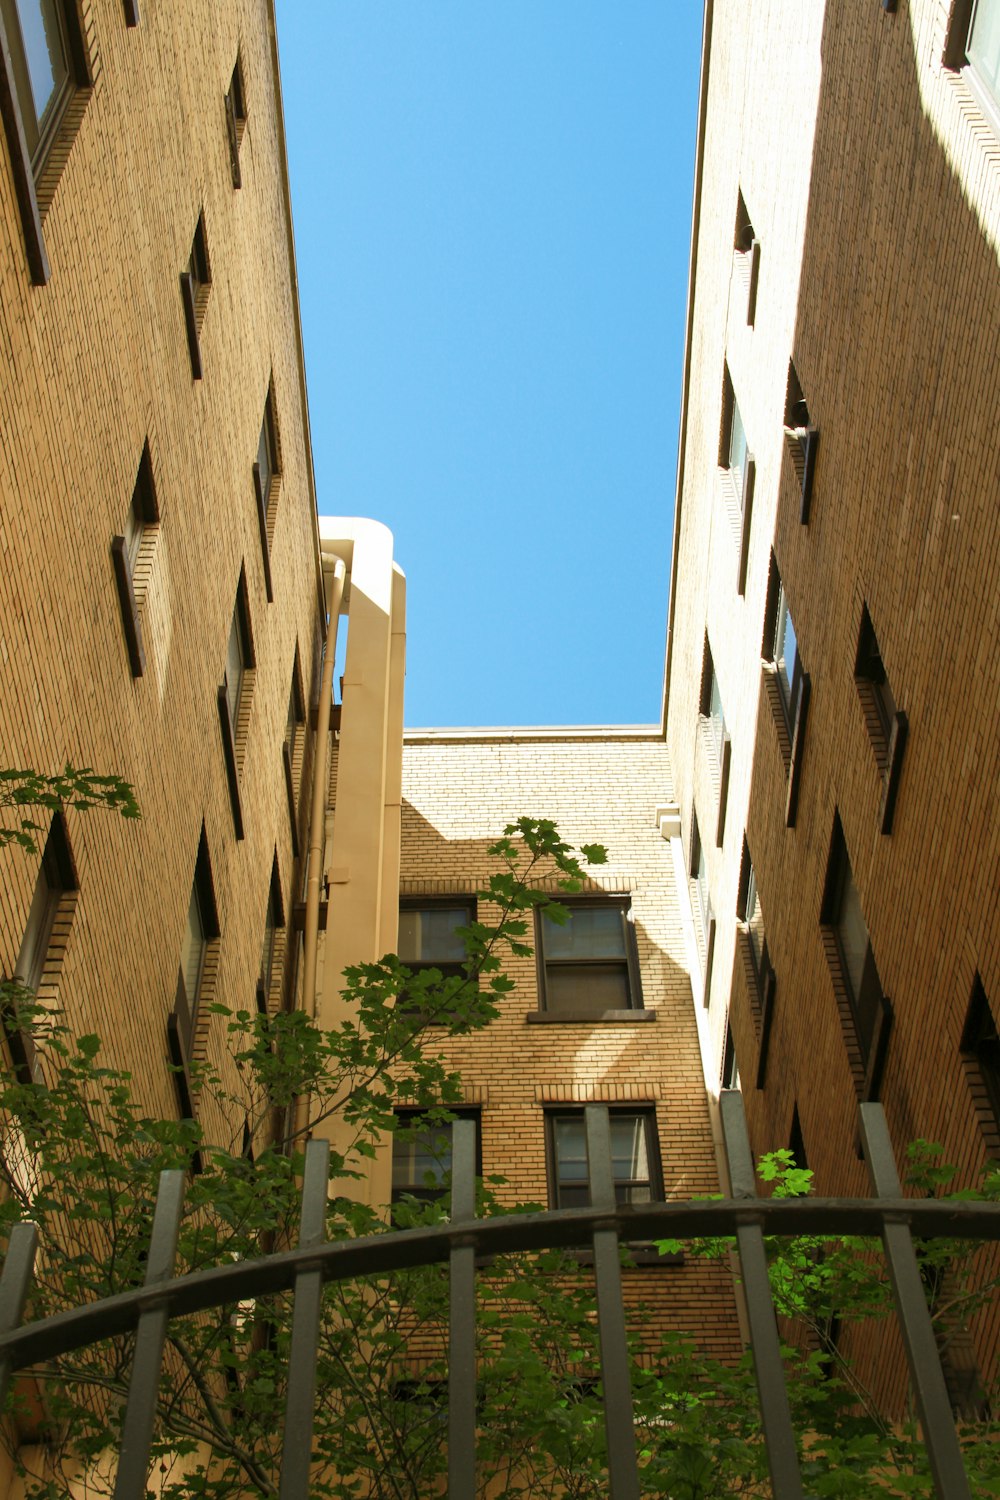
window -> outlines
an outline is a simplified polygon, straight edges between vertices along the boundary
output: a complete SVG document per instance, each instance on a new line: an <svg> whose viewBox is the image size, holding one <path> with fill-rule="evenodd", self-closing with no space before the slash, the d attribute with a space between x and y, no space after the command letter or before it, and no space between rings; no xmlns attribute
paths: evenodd
<svg viewBox="0 0 1000 1500"><path fill-rule="evenodd" d="M641 1011L641 997L628 898L594 898L562 903L568 910L568 920L561 926L546 915L539 915L537 925L541 1010L564 1019L591 1019L633 1008Z"/></svg>
<svg viewBox="0 0 1000 1500"><path fill-rule="evenodd" d="M961 1049L976 1111L984 1137L987 1150L990 1154L1000 1154L1000 1037L994 1015L978 972L974 981L972 993L961 1040Z"/></svg>
<svg viewBox="0 0 1000 1500"><path fill-rule="evenodd" d="M706 857L700 833L697 814L693 811L692 820L690 875L694 883L697 900L697 908L702 921L703 929L707 930L710 907Z"/></svg>
<svg viewBox="0 0 1000 1500"><path fill-rule="evenodd" d="M50 275L41 224L51 200L73 136L78 128L91 82L87 55L75 0L0 0L0 102L32 283L44 286ZM61 139L61 150L52 151L55 140Z"/></svg>
<svg viewBox="0 0 1000 1500"><path fill-rule="evenodd" d="M200 344L200 336L211 285L211 273L204 219L204 214L199 214L187 268L181 274L181 287L193 379L201 379L203 371Z"/></svg>
<svg viewBox="0 0 1000 1500"><path fill-rule="evenodd" d="M447 1191L447 1178L452 1166L452 1120L440 1123L427 1120L420 1111L398 1111L393 1139L391 1200L394 1204L407 1197L426 1203L439 1201ZM480 1113L477 1109L461 1108L450 1111L456 1118L473 1120L476 1125L477 1151L477 1175L482 1173Z"/></svg>
<svg viewBox="0 0 1000 1500"><path fill-rule="evenodd" d="M721 1089L726 1090L740 1090L740 1078L731 1023L727 1021L721 1073Z"/></svg>
<svg viewBox="0 0 1000 1500"><path fill-rule="evenodd" d="M719 460L720 466L729 470L738 494L742 497L748 458L747 436L727 364L724 370L722 421Z"/></svg>
<svg viewBox="0 0 1000 1500"><path fill-rule="evenodd" d="M76 875L63 817L56 813L47 838L13 975L15 981L37 995L42 987L53 933L60 916L68 918L72 913L64 907L64 899L77 889ZM19 1027L15 1017L7 1016L3 1022L15 1070L20 1082L38 1081L40 1077L32 1034L27 1027Z"/></svg>
<svg viewBox="0 0 1000 1500"><path fill-rule="evenodd" d="M142 639L141 612L145 599L154 533L152 529L158 523L158 510L148 441L144 448L122 535L112 538L111 551L126 646L133 678L142 676L145 668L145 656Z"/></svg>
<svg viewBox="0 0 1000 1500"><path fill-rule="evenodd" d="M738 273L746 286L746 321L748 326L754 326L760 263L760 244L756 237L742 193L739 190L734 240Z"/></svg>
<svg viewBox="0 0 1000 1500"><path fill-rule="evenodd" d="M720 847L723 843L731 766L731 740L726 727L721 695L708 638L706 633L699 709L704 735L711 747L712 759L712 778L718 794L718 816L716 828L716 842Z"/></svg>
<svg viewBox="0 0 1000 1500"><path fill-rule="evenodd" d="M282 746L282 756L290 825L293 858L299 856L299 844L298 798L304 761L305 723L305 712L298 647L296 644L285 729Z"/></svg>
<svg viewBox="0 0 1000 1500"><path fill-rule="evenodd" d="M463 974L467 951L458 930L475 921L475 904L468 900L451 900L446 898L439 902L401 903L399 918L398 957L414 972L435 968L445 976Z"/></svg>
<svg viewBox="0 0 1000 1500"><path fill-rule="evenodd" d="M804 670L787 594L772 553L762 648L764 660L764 686L775 725L787 781L785 820L787 828L795 825L811 681Z"/></svg>
<svg viewBox="0 0 1000 1500"><path fill-rule="evenodd" d="M855 681L864 716L866 728L883 785L879 816L880 830L887 835L891 832L903 757L908 731L908 722L905 714L897 709L868 610L865 604L862 614L855 668Z"/></svg>
<svg viewBox="0 0 1000 1500"><path fill-rule="evenodd" d="M720 467L726 471L725 500L731 526L738 544L737 593L744 596L749 557L749 544L755 482L755 462L748 449L747 436L727 364L724 369L720 441L718 460Z"/></svg>
<svg viewBox="0 0 1000 1500"><path fill-rule="evenodd" d="M891 1022L891 1008L884 996L839 817L835 817L821 917L824 941L859 1095L863 1100L877 1097Z"/></svg>
<svg viewBox="0 0 1000 1500"><path fill-rule="evenodd" d="M265 404L258 444L257 456L253 466L253 480L257 509L264 573L265 588L268 602L273 602L273 591L270 562L270 553L273 540L276 495L280 478L280 460L274 406L273 391L269 388Z"/></svg>
<svg viewBox="0 0 1000 1500"><path fill-rule="evenodd" d="M258 1009L265 1014L275 1007L279 996L284 946L284 908L276 853L273 860L265 912L258 987Z"/></svg>
<svg viewBox="0 0 1000 1500"><path fill-rule="evenodd" d="M747 842L744 837L737 900L737 948L742 963L744 979L758 1044L756 1088L762 1088L765 1081L777 985L775 970L768 950L756 877Z"/></svg>
<svg viewBox="0 0 1000 1500"><path fill-rule="evenodd" d="M238 52L228 91L225 98L226 119L233 189L239 189L241 185L240 149L247 120L241 58Z"/></svg>
<svg viewBox="0 0 1000 1500"><path fill-rule="evenodd" d="M240 793L240 784L247 743L249 719L255 676L255 659L250 628L245 574L241 573L227 646L226 665L222 684L218 690L218 703L225 761L236 835L239 840L244 837Z"/></svg>
<svg viewBox="0 0 1000 1500"><path fill-rule="evenodd" d="M996 124L1000 127L1000 3L996 0L954 0L944 57L945 66L957 70L964 70L976 94Z"/></svg>
<svg viewBox="0 0 1000 1500"><path fill-rule="evenodd" d="M763 917L758 894L757 881L747 842L744 837L737 903L737 916L746 937L756 970L760 971L764 947L764 930Z"/></svg>
<svg viewBox="0 0 1000 1500"><path fill-rule="evenodd" d="M653 1109L625 1110L611 1108L609 1112L613 1181L618 1205L645 1204L663 1197L654 1113ZM584 1109L554 1111L547 1114L549 1161L550 1205L554 1208L581 1208L590 1206L591 1199Z"/></svg>
<svg viewBox="0 0 1000 1500"><path fill-rule="evenodd" d="M800 524L808 524L819 438L819 431L811 422L808 408L794 364L789 361L784 418L785 445L791 461L800 493Z"/></svg>

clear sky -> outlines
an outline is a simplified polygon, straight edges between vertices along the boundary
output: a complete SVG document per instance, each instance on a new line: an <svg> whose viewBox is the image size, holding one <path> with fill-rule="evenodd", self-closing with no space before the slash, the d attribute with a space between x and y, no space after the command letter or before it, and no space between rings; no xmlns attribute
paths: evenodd
<svg viewBox="0 0 1000 1500"><path fill-rule="evenodd" d="M702 6L693 0L277 0L278 24L315 463L320 514L369 514L390 526L408 583L407 726L653 722L659 717L683 346Z"/></svg>

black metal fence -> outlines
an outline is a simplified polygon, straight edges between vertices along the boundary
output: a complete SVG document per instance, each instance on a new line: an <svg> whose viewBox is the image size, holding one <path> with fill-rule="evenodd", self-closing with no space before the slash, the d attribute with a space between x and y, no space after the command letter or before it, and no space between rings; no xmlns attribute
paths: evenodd
<svg viewBox="0 0 1000 1500"><path fill-rule="evenodd" d="M329 1147L317 1140L307 1146L299 1248L175 1278L172 1274L183 1204L184 1173L170 1170L161 1178L143 1287L25 1325L20 1322L30 1289L37 1239L36 1226L25 1222L14 1229L0 1280L0 1399L15 1372L116 1335L135 1332L135 1346L115 1490L116 1500L144 1498L168 1319L292 1289L294 1298L280 1490L281 1500L308 1500L322 1289L327 1282L449 1261L448 1500L472 1500L476 1492L476 1362L475 1284L477 1259L510 1252L592 1246L608 1454L609 1492L614 1500L636 1500L640 1493L621 1276L620 1243L662 1238L735 1237L740 1261L774 1500L800 1500L803 1490L767 1270L764 1235L868 1235L882 1240L936 1493L943 1500L971 1499L912 1236L1000 1240L1000 1207L988 1203L904 1199L881 1106L861 1104L861 1136L874 1194L868 1199L759 1199L741 1097L735 1091L721 1097L732 1197L714 1201L675 1201L624 1207L616 1205L607 1107L588 1106L586 1123L592 1207L478 1220L475 1216L475 1125L458 1119L453 1126L452 1216L449 1223L342 1242L325 1241Z"/></svg>

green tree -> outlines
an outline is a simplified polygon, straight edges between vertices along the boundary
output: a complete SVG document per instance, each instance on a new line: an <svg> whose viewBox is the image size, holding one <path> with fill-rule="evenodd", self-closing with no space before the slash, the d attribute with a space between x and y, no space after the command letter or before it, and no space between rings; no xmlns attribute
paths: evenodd
<svg viewBox="0 0 1000 1500"><path fill-rule="evenodd" d="M105 1064L97 1036L78 1036L16 985L4 985L0 1002L13 1023L37 1028L45 1082L24 1082L9 1069L0 1074L0 1235L26 1216L39 1224L41 1248L29 1316L38 1317L134 1287L142 1281L158 1178L164 1168L203 1165L188 1183L177 1260L179 1274L256 1257L296 1242L303 1159L293 1105L307 1094L313 1124L333 1115L352 1126L350 1142L332 1154L327 1237L339 1240L387 1232L385 1221L351 1194L400 1104L444 1121L461 1090L440 1041L487 1025L510 987L503 958L528 953L529 918L538 907L558 922L566 910L533 882L554 872L567 894L579 888L584 863L604 860L599 846L572 851L549 822L521 818L492 848L497 867L481 894L495 920L469 924L463 974L413 973L392 956L345 973L352 1021L330 1034L299 1012L271 1017L214 1007L228 1035L230 1067L203 1071L198 1086L230 1125L230 1140L213 1143L198 1122L152 1118L128 1075ZM562 1253L497 1257L479 1279L477 1419L480 1492L499 1497L563 1495L588 1500L606 1493L606 1456L592 1285L588 1272ZM446 1469L445 1412L447 1277L437 1266L331 1284L326 1291L320 1341L313 1495L419 1498L441 1492ZM799 1240L771 1244L772 1281L778 1311L802 1331L801 1347L787 1350L789 1384L809 1492L818 1495L931 1495L926 1463L913 1423L887 1423L830 1336L830 1321L884 1317L890 1305L881 1260L869 1242ZM291 1322L290 1297L275 1295L172 1321L159 1395L151 1478L173 1500L276 1494ZM643 1493L683 1500L770 1493L750 1360L715 1361L679 1333L650 1348L637 1319L633 1380ZM44 1439L26 1475L28 1494L50 1497L68 1494L70 1480L107 1494L120 1436L133 1340L109 1339L33 1370L15 1384L11 1402ZM135 801L125 783L68 769L60 779L10 773L8 807L109 806L134 817ZM936 1311L954 1321L996 1290L982 1275L973 1246L925 1250L930 1295L948 1279L949 1295ZM986 1421L964 1432L969 1468L982 1494L1000 1494L1000 1450ZM763 1162L762 1178L781 1194L809 1190L785 1152ZM398 1228L433 1223L448 1214L445 1199L397 1205ZM943 1192L948 1174L926 1150L915 1162L921 1188ZM4 840L31 848L40 829L26 812ZM479 1212L496 1213L495 1180L481 1185ZM689 1245L689 1254L726 1254L726 1244Z"/></svg>

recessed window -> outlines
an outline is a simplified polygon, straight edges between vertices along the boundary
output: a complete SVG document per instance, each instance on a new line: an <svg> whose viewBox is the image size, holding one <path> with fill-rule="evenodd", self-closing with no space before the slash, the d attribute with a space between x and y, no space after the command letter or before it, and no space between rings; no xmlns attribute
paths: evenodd
<svg viewBox="0 0 1000 1500"><path fill-rule="evenodd" d="M223 682L218 691L219 711L230 796L237 838L243 838L243 826L240 796L240 783L247 746L249 722L255 676L255 660L250 626L245 574L242 573L230 626Z"/></svg>
<svg viewBox="0 0 1000 1500"><path fill-rule="evenodd" d="M137 678L143 675L145 664L141 623L141 615L146 596L155 530L159 517L148 442L144 448L130 504L125 519L123 533L112 540L111 551L124 633L132 675Z"/></svg>
<svg viewBox="0 0 1000 1500"><path fill-rule="evenodd" d="M81 115L91 82L86 50L74 0L0 0L0 101L32 281L44 285L50 276L41 227ZM51 150L59 138L60 151Z"/></svg>
<svg viewBox="0 0 1000 1500"><path fill-rule="evenodd" d="M760 262L760 245L755 233L741 190L738 197L734 242L737 268L746 290L746 321L749 326L754 325Z"/></svg>
<svg viewBox="0 0 1000 1500"><path fill-rule="evenodd" d="M764 920L757 885L757 879L746 840L744 837L737 905L737 917L746 936L755 967L760 970L764 948Z"/></svg>
<svg viewBox="0 0 1000 1500"><path fill-rule="evenodd" d="M285 917L277 858L276 853L273 859L265 912L258 986L258 1008L265 1013L275 1007L279 995L284 944Z"/></svg>
<svg viewBox="0 0 1000 1500"><path fill-rule="evenodd" d="M788 828L795 825L801 764L810 694L810 681L803 668L798 638L793 620L789 599L772 553L762 650L764 661L764 686L776 728L787 780L785 819Z"/></svg>
<svg viewBox="0 0 1000 1500"><path fill-rule="evenodd" d="M747 435L727 364L724 369L722 420L719 459L720 466L728 470L738 495L742 496L748 459L748 446Z"/></svg>
<svg viewBox="0 0 1000 1500"><path fill-rule="evenodd" d="M750 1009L759 1046L756 1086L762 1089L765 1080L777 985L776 974L768 949L756 877L747 842L744 838L737 899L737 947L741 959Z"/></svg>
<svg viewBox="0 0 1000 1500"><path fill-rule="evenodd" d="M721 693L707 634L705 640L699 710L703 737L710 747L712 780L718 794L718 816L716 826L716 844L722 846L724 836L731 763L731 740L726 726Z"/></svg>
<svg viewBox="0 0 1000 1500"><path fill-rule="evenodd" d="M961 1047L974 1104L988 1151L992 1154L1000 1152L1000 1038L995 1017L978 972L974 984L961 1041Z"/></svg>
<svg viewBox="0 0 1000 1500"><path fill-rule="evenodd" d="M200 338L211 287L211 273L204 216L200 214L197 223L188 264L180 279L193 379L201 379L203 373Z"/></svg>
<svg viewBox="0 0 1000 1500"><path fill-rule="evenodd" d="M1000 128L1000 0L953 0L944 58L945 66L955 70L964 70L977 97L996 125Z"/></svg>
<svg viewBox="0 0 1000 1500"><path fill-rule="evenodd" d="M884 996L869 935L839 816L834 823L821 916L825 947L844 1026L845 1037L859 1095L866 1100L877 1097L891 1022L891 1007Z"/></svg>
<svg viewBox="0 0 1000 1500"><path fill-rule="evenodd" d="M642 1007L628 898L595 898L562 903L569 912L565 924L559 924L546 915L540 915L537 923L541 1010L566 1017L593 1018L610 1012Z"/></svg>
<svg viewBox="0 0 1000 1500"><path fill-rule="evenodd" d="M273 541L276 504L280 478L280 458L273 390L269 388L265 404L255 461L253 467L253 480L257 509L267 600L273 602L273 592L270 561L270 554Z"/></svg>
<svg viewBox="0 0 1000 1500"><path fill-rule="evenodd" d="M298 801L304 758L305 726L305 711L298 646L296 644L285 729L282 747L282 755L291 832L293 856L297 857L299 852Z"/></svg>
<svg viewBox="0 0 1000 1500"><path fill-rule="evenodd" d="M883 785L879 817L881 831L887 834L891 832L904 752L908 733L908 723L905 713L897 709L868 609L866 604L863 608L855 666L855 681L864 716L866 728Z"/></svg>
<svg viewBox="0 0 1000 1500"><path fill-rule="evenodd" d="M247 118L241 56L238 52L230 83L225 99L226 117L232 181L234 189L240 189L241 183L240 150L246 125Z"/></svg>
<svg viewBox="0 0 1000 1500"><path fill-rule="evenodd" d="M740 1090L740 1078L731 1023L727 1021L721 1073L720 1085L723 1090Z"/></svg>
<svg viewBox="0 0 1000 1500"><path fill-rule="evenodd" d="M420 1111L397 1111L393 1137L391 1198L394 1204L407 1197L424 1203L440 1201L447 1190L448 1178L452 1168L452 1121L441 1123L429 1121ZM477 1175L482 1171L480 1113L478 1109L461 1108L449 1111L458 1118L473 1120L476 1125L477 1147Z"/></svg>
<svg viewBox="0 0 1000 1500"><path fill-rule="evenodd" d="M784 418L785 445L795 473L800 495L800 523L808 524L819 436L818 428L811 421L809 411L794 364L789 361Z"/></svg>
<svg viewBox="0 0 1000 1500"><path fill-rule="evenodd" d="M13 976L16 981L37 996L42 988L49 959L50 945L57 922L72 916L68 901L77 888L76 874L63 817L56 813L46 841ZM31 1029L17 1025L17 1018L10 1014L4 1016L4 1027L15 1071L20 1082L25 1083L42 1080Z"/></svg>
<svg viewBox="0 0 1000 1500"><path fill-rule="evenodd" d="M445 900L429 903L407 902L400 905L399 922L398 956L414 972L434 968L446 976L463 974L467 951L460 930L475 920L475 904L468 900Z"/></svg>
<svg viewBox="0 0 1000 1500"><path fill-rule="evenodd" d="M173 1068L180 1112L183 1118L192 1118L194 1114L194 1087L190 1070L195 1054L199 1015L206 1013L215 996L215 976L218 958L219 925L206 834L203 826L201 834L184 926L181 937L179 967L175 1005L167 1023L168 1050Z"/></svg>
<svg viewBox="0 0 1000 1500"><path fill-rule="evenodd" d="M663 1195L654 1113L653 1109L623 1110L612 1108L609 1112L612 1166L616 1202L620 1205L642 1204L661 1199ZM552 1111L546 1115L549 1155L550 1206L554 1208L585 1208L591 1205L590 1177L584 1109Z"/></svg>

